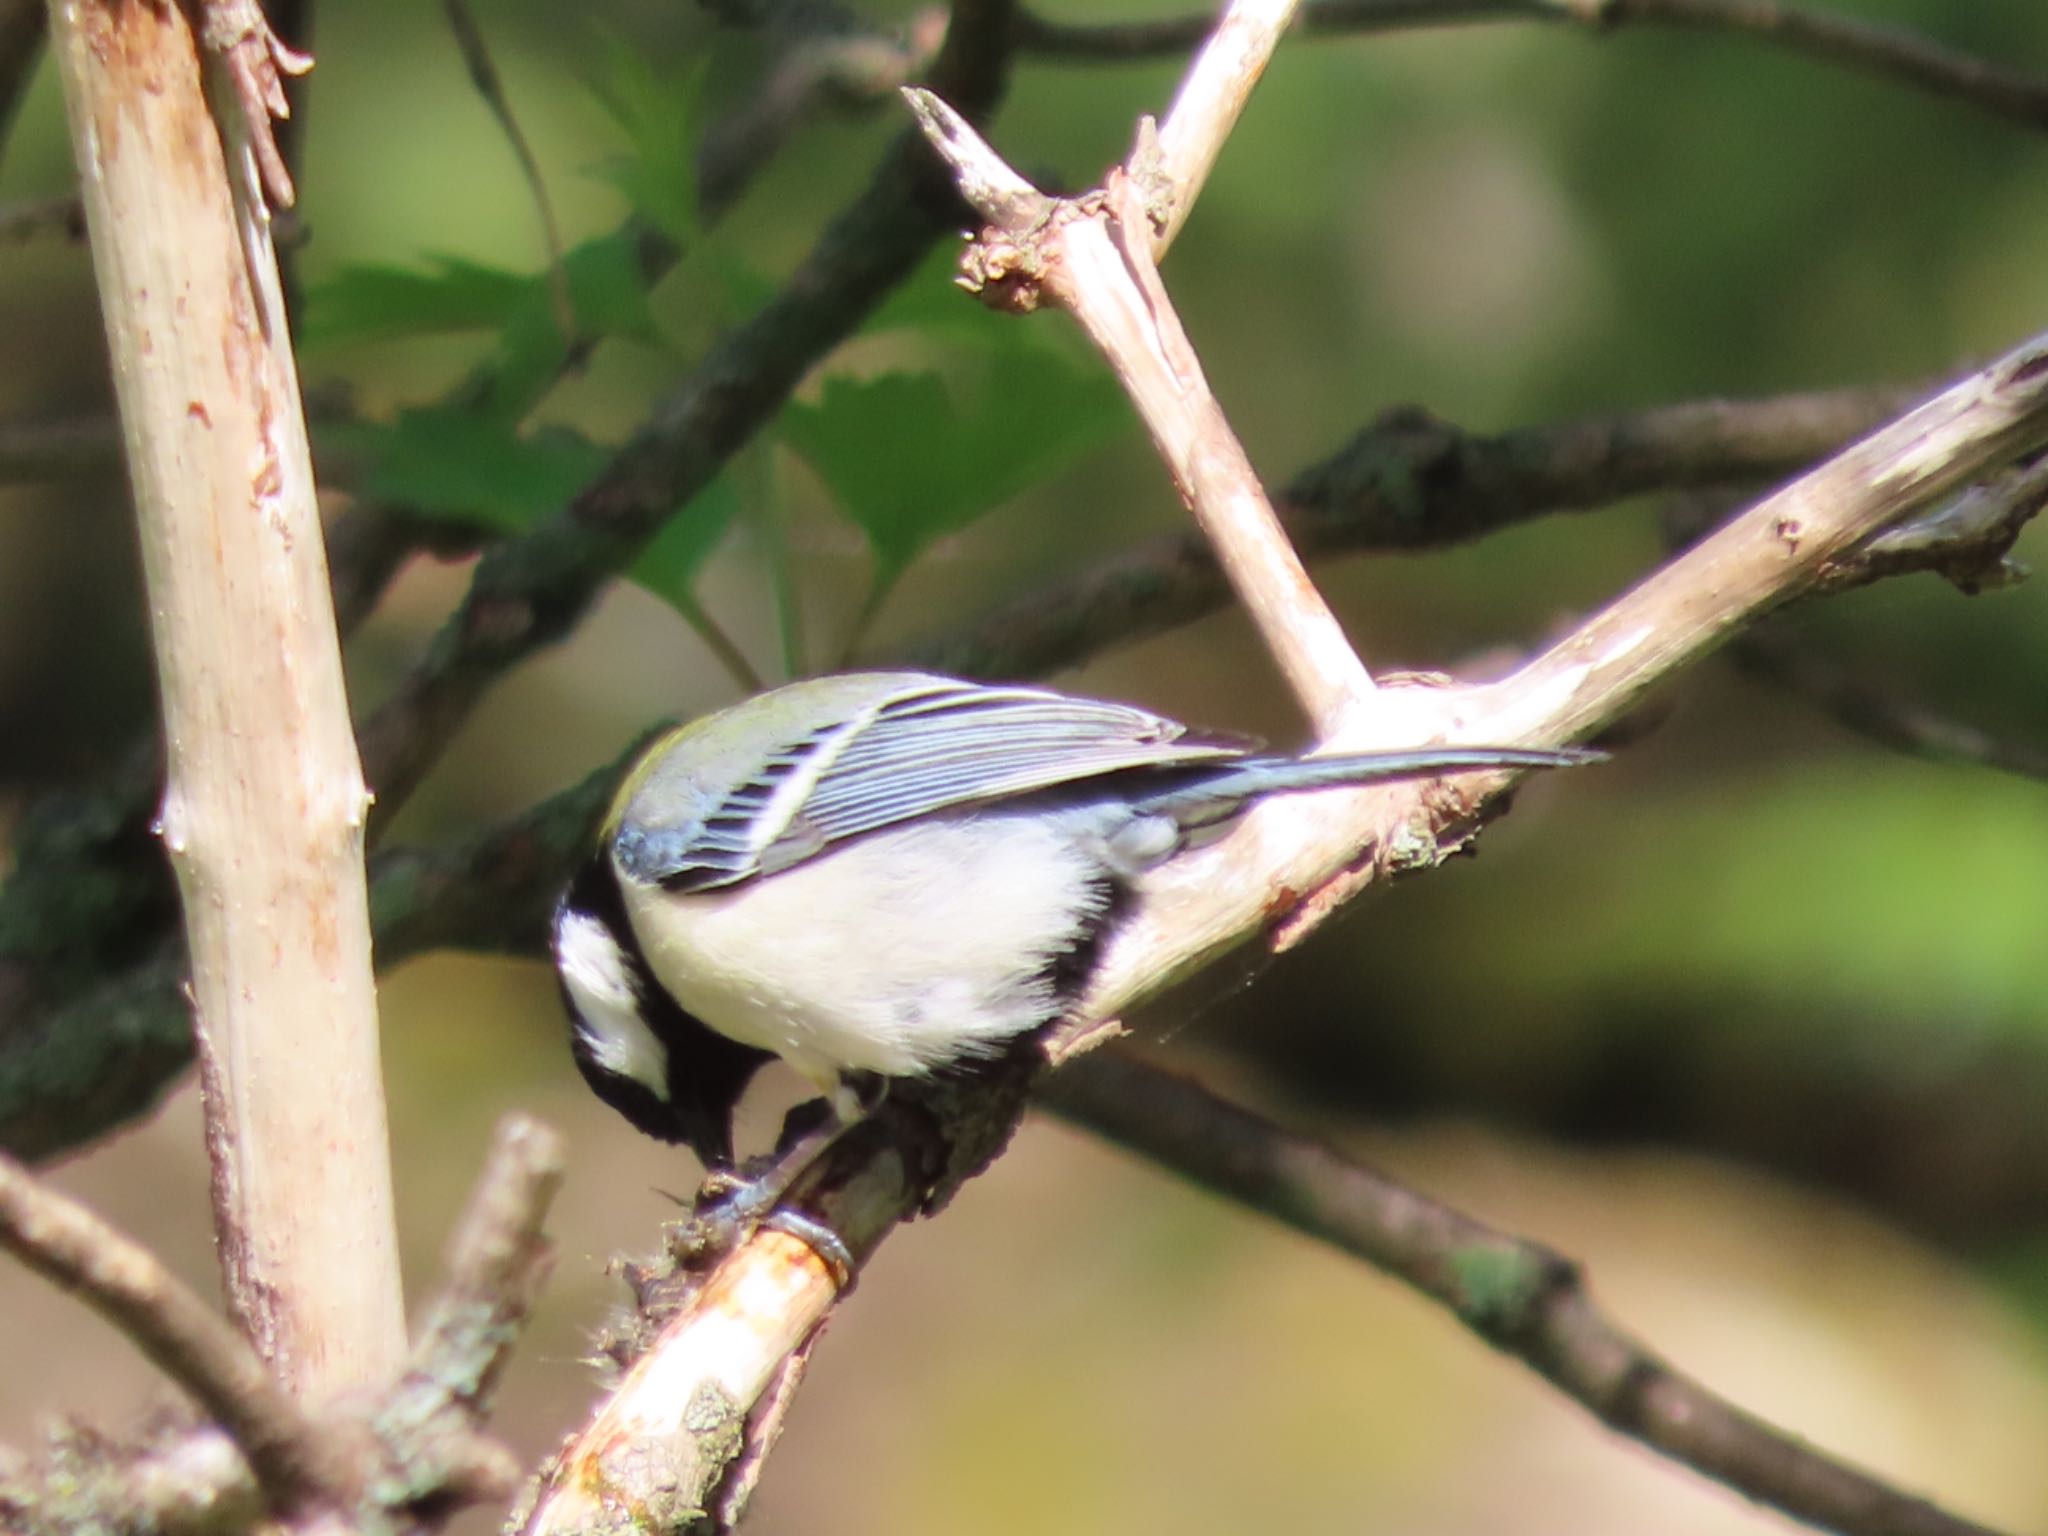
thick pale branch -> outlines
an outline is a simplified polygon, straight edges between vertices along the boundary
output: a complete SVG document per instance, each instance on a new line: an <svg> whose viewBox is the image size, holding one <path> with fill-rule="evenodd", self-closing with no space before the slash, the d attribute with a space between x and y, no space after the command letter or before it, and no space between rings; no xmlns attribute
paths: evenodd
<svg viewBox="0 0 2048 1536"><path fill-rule="evenodd" d="M202 90L203 55L185 9L58 0L51 21L89 222L138 517L165 723L169 778L159 822L183 895L215 1178L216 1220L231 1307L259 1349L297 1391L321 1392L390 1379L404 1348L362 854L365 793L351 732L301 406L253 151L232 111L216 126ZM251 33L207 38L230 53L269 36L256 12Z"/></svg>
<svg viewBox="0 0 2048 1536"><path fill-rule="evenodd" d="M1830 1530L1865 1536L1991 1536L1985 1528L1888 1486L1732 1404L1662 1359L1601 1312L1576 1265L1540 1245L1501 1232L1125 1053L1106 1052L1052 1081L1049 1100L1061 1114L1207 1188L1353 1255L1437 1301L1487 1343L1521 1360L1611 1428L1771 1508Z"/></svg>

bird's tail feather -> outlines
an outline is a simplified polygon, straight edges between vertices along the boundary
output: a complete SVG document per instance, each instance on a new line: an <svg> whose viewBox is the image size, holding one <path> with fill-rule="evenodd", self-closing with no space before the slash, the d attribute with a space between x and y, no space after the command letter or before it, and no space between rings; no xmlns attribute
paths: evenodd
<svg viewBox="0 0 2048 1536"><path fill-rule="evenodd" d="M1169 815L1192 823L1232 815L1247 802L1266 795L1365 785L1454 773L1504 769L1540 769L1581 765L1605 760L1606 754L1592 750L1441 746L1332 755L1312 758L1251 757L1225 762L1136 804L1140 813Z"/></svg>

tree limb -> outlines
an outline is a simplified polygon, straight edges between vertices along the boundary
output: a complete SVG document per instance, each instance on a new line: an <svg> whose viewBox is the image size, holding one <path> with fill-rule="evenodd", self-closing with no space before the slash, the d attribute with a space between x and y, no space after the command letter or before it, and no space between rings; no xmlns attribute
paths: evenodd
<svg viewBox="0 0 2048 1536"><path fill-rule="evenodd" d="M180 882L205 1087L217 1233L230 1307L252 1341L297 1393L316 1394L388 1379L402 1357L404 1339L362 852L366 793L351 731L304 422L253 147L233 112L215 125L201 73L224 68L216 55L276 46L252 3L207 8L198 38L184 9L59 0L50 19L88 218L140 530L167 744L168 780L158 824ZM236 38L222 32L231 11L254 15Z"/></svg>
<svg viewBox="0 0 2048 1536"><path fill-rule="evenodd" d="M81 1206L42 1185L12 1160L0 1155L0 1244L51 1283L75 1294L115 1326L226 1430L252 1470L270 1508L287 1515L311 1500L335 1501L350 1487L346 1457L285 1392L242 1338L147 1251L112 1229Z"/></svg>
<svg viewBox="0 0 2048 1536"><path fill-rule="evenodd" d="M600 588L675 512L706 486L733 450L772 415L815 360L844 337L959 217L957 198L913 132L893 141L867 189L835 218L774 300L717 342L697 369L563 512L486 553L456 614L362 732L364 758L377 793L376 818L381 825L404 801L482 694L506 667L568 633ZM997 0L959 4L932 72L976 112L992 108L1005 78L1008 9Z"/></svg>
<svg viewBox="0 0 2048 1536"><path fill-rule="evenodd" d="M1520 1360L1610 1428L1766 1506L1825 1529L1860 1536L1991 1536L1987 1529L1899 1491L1747 1412L1676 1369L1603 1314L1577 1265L1539 1244L1506 1234L1124 1052L1103 1052L1050 1081L1046 1099L1058 1113L1212 1191L1363 1260L1437 1302L1487 1344Z"/></svg>
<svg viewBox="0 0 2048 1536"><path fill-rule="evenodd" d="M81 1531L207 1536L253 1528L267 1493L269 1508L290 1513L296 1506L278 1492L277 1449L236 1427L253 1413L282 1412L278 1420L258 1417L256 1432L296 1427L285 1450L311 1460L325 1507L291 1527L297 1533L433 1529L461 1506L502 1500L516 1484L519 1468L508 1452L481 1433L494 1391L553 1258L541 1224L564 1171L561 1141L552 1131L520 1115L503 1120L450 1245L446 1279L404 1375L366 1404L355 1402L310 1421L279 1389L239 1338L141 1251L110 1232L91 1236L82 1285L67 1270L52 1277L78 1287L181 1382L192 1373L187 1333L221 1357L190 1390L235 1437L215 1425L158 1431L130 1450L82 1435L59 1440L47 1465L38 1470L0 1469L0 1519L26 1536L68 1536ZM17 1176L0 1160L0 1242L6 1242ZM32 1205L39 1248L66 1262L65 1245L48 1241L52 1223L40 1204ZM122 1290L139 1276L153 1276L138 1316ZM172 1332L176 1367L160 1358L151 1341ZM202 1383L224 1369L230 1378L209 1395ZM37 1202L67 1203L29 1186ZM162 1308L160 1288L167 1287L177 1306ZM94 1219L74 1209L63 1220Z"/></svg>
<svg viewBox="0 0 2048 1536"><path fill-rule="evenodd" d="M2048 83L1991 61L1929 41L1911 29L1769 0L1304 0L1300 30L1309 35L1337 36L1410 28L1506 21L1574 24L1600 33L1639 23L1749 36L1843 67L1871 71L2035 130L2048 129ZM1018 18L1017 45L1022 52L1077 62L1119 63L1186 53L1201 43L1215 25L1212 15L1200 14L1127 22L1063 23L1025 12Z"/></svg>

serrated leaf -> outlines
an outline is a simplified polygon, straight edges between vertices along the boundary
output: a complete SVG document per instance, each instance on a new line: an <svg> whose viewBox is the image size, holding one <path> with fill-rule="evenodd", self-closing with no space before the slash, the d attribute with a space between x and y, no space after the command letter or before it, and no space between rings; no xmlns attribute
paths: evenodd
<svg viewBox="0 0 2048 1536"><path fill-rule="evenodd" d="M553 386L567 360L570 339L563 337L550 273L519 274L451 257L434 257L425 271L379 265L349 268L310 292L304 328L310 345L490 328L497 332L482 405L483 412L512 422L525 417ZM632 229L623 229L581 243L565 253L563 264L579 341L618 338L651 341L658 339L639 242Z"/></svg>
<svg viewBox="0 0 2048 1536"><path fill-rule="evenodd" d="M532 277L452 255L429 255L421 269L378 263L350 265L307 290L298 343L306 349L337 343L496 328L502 325L527 296Z"/></svg>
<svg viewBox="0 0 2048 1536"><path fill-rule="evenodd" d="M713 481L676 514L672 515L634 564L630 574L637 583L680 608L694 603L690 593L699 570L730 528L742 501L730 475L723 475Z"/></svg>
<svg viewBox="0 0 2048 1536"><path fill-rule="evenodd" d="M580 341L613 338L653 341L658 337L637 242L631 230L621 230L584 242L565 253L564 267ZM488 412L514 421L526 415L552 387L568 358L568 341L562 336L549 279L544 272L531 279L521 302L509 313L499 333L495 372L487 399Z"/></svg>
<svg viewBox="0 0 2048 1536"><path fill-rule="evenodd" d="M877 562L878 581L888 584L935 539L956 531L1127 428L1130 419L1119 394L1106 378L1035 347L992 350L984 359L970 407L963 410L948 383L932 373L891 373L869 379L829 378L817 404L793 403L779 422L782 437L825 481L845 515L861 529Z"/></svg>
<svg viewBox="0 0 2048 1536"><path fill-rule="evenodd" d="M700 232L695 158L707 66L703 63L673 76L657 74L645 53L614 37L607 41L600 75L590 88L627 139L627 153L599 162L594 173L617 188L636 212L682 247L694 245Z"/></svg>
<svg viewBox="0 0 2048 1536"><path fill-rule="evenodd" d="M561 426L521 434L507 422L472 412L436 407L405 411L389 426L371 429L363 445L373 460L363 488L367 496L401 503L423 514L479 523L505 532L523 528L540 516L563 505L598 473L610 456L609 450Z"/></svg>

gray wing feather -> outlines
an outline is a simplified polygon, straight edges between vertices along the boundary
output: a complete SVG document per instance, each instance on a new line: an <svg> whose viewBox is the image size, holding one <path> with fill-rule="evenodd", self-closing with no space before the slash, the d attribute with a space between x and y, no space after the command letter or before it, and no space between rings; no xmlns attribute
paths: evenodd
<svg viewBox="0 0 2048 1536"><path fill-rule="evenodd" d="M848 729L817 733L732 790L692 839L706 855L689 884L704 889L796 864L836 842L941 811L1029 793L1123 769L1238 757L1253 746L1249 741L1194 734L1179 723L1127 706L1030 689L957 684L950 688L923 689L887 699ZM763 815L790 781L812 775L807 792L772 817ZM732 833L750 823L755 857L733 859Z"/></svg>

